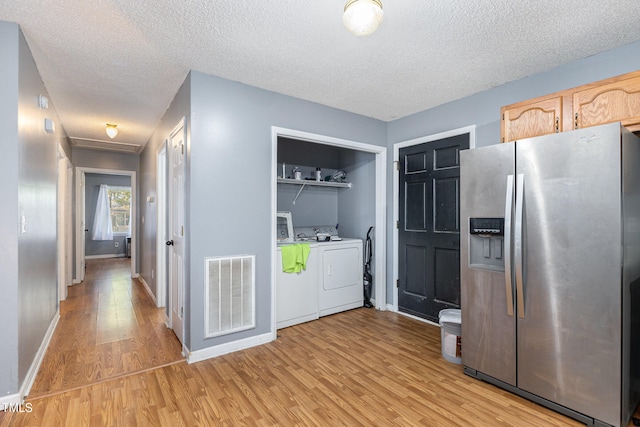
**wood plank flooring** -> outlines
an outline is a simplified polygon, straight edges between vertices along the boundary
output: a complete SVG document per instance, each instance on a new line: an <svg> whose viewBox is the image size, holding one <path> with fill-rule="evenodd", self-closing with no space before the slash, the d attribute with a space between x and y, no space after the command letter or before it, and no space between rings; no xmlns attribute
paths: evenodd
<svg viewBox="0 0 640 427"><path fill-rule="evenodd" d="M362 308L341 313L278 331L278 339L271 343L193 364L179 363L40 398L30 397L27 401L32 407L32 413L0 413L0 426L181 426L239 425L254 426L297 425L328 426L577 426L581 424L536 404L464 375L461 366L447 362L441 357L439 328L394 313Z"/></svg>
<svg viewBox="0 0 640 427"><path fill-rule="evenodd" d="M130 258L112 258L87 260L85 280L80 284L68 288L68 297L60 306L61 318L30 393L30 399L89 385L98 382L184 360L179 342L171 330L167 329L164 323L164 309L156 307L141 283L136 279L131 279Z"/></svg>

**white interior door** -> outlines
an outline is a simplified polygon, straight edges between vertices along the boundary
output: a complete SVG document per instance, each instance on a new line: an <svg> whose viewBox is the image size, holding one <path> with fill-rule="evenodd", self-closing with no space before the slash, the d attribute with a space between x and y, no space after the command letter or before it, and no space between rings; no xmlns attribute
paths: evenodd
<svg viewBox="0 0 640 427"><path fill-rule="evenodd" d="M185 194L184 196L185 143L184 120L172 132L169 141L169 159L170 163L169 172L170 185L169 190L169 229L170 239L167 243L169 250L170 308L170 324L179 340L183 343L184 313L184 236L185 232L184 219Z"/></svg>

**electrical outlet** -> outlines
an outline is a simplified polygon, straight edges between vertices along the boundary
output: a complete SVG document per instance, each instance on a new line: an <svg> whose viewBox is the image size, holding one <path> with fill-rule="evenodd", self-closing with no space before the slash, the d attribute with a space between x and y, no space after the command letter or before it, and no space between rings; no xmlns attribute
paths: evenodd
<svg viewBox="0 0 640 427"><path fill-rule="evenodd" d="M119 246L119 242L115 242L115 247L118 248Z"/></svg>
<svg viewBox="0 0 640 427"><path fill-rule="evenodd" d="M151 279L154 279L154 269L152 269L151 272Z"/></svg>

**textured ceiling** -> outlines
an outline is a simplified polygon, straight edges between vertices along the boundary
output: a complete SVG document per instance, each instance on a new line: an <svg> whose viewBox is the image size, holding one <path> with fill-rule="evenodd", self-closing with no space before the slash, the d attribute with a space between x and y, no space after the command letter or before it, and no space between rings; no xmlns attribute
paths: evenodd
<svg viewBox="0 0 640 427"><path fill-rule="evenodd" d="M341 17L345 0L281 0L270 2L254 0L0 0L0 20L16 22L21 26L66 133L78 142L105 139L104 123L117 123L120 133L115 140L124 144L144 145L190 69L214 75L386 121L411 114L640 39L640 0L561 0L383 0L385 18L379 30L369 37L355 37L343 27Z"/></svg>

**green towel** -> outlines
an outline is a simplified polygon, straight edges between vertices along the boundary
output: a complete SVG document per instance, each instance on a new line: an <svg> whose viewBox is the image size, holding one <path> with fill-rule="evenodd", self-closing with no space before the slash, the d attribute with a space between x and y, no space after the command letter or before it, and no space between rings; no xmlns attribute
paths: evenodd
<svg viewBox="0 0 640 427"><path fill-rule="evenodd" d="M281 247L282 255L282 264L283 272L290 273L298 273L306 269L306 264L310 250L310 246L307 242L302 244L297 244L285 245Z"/></svg>

